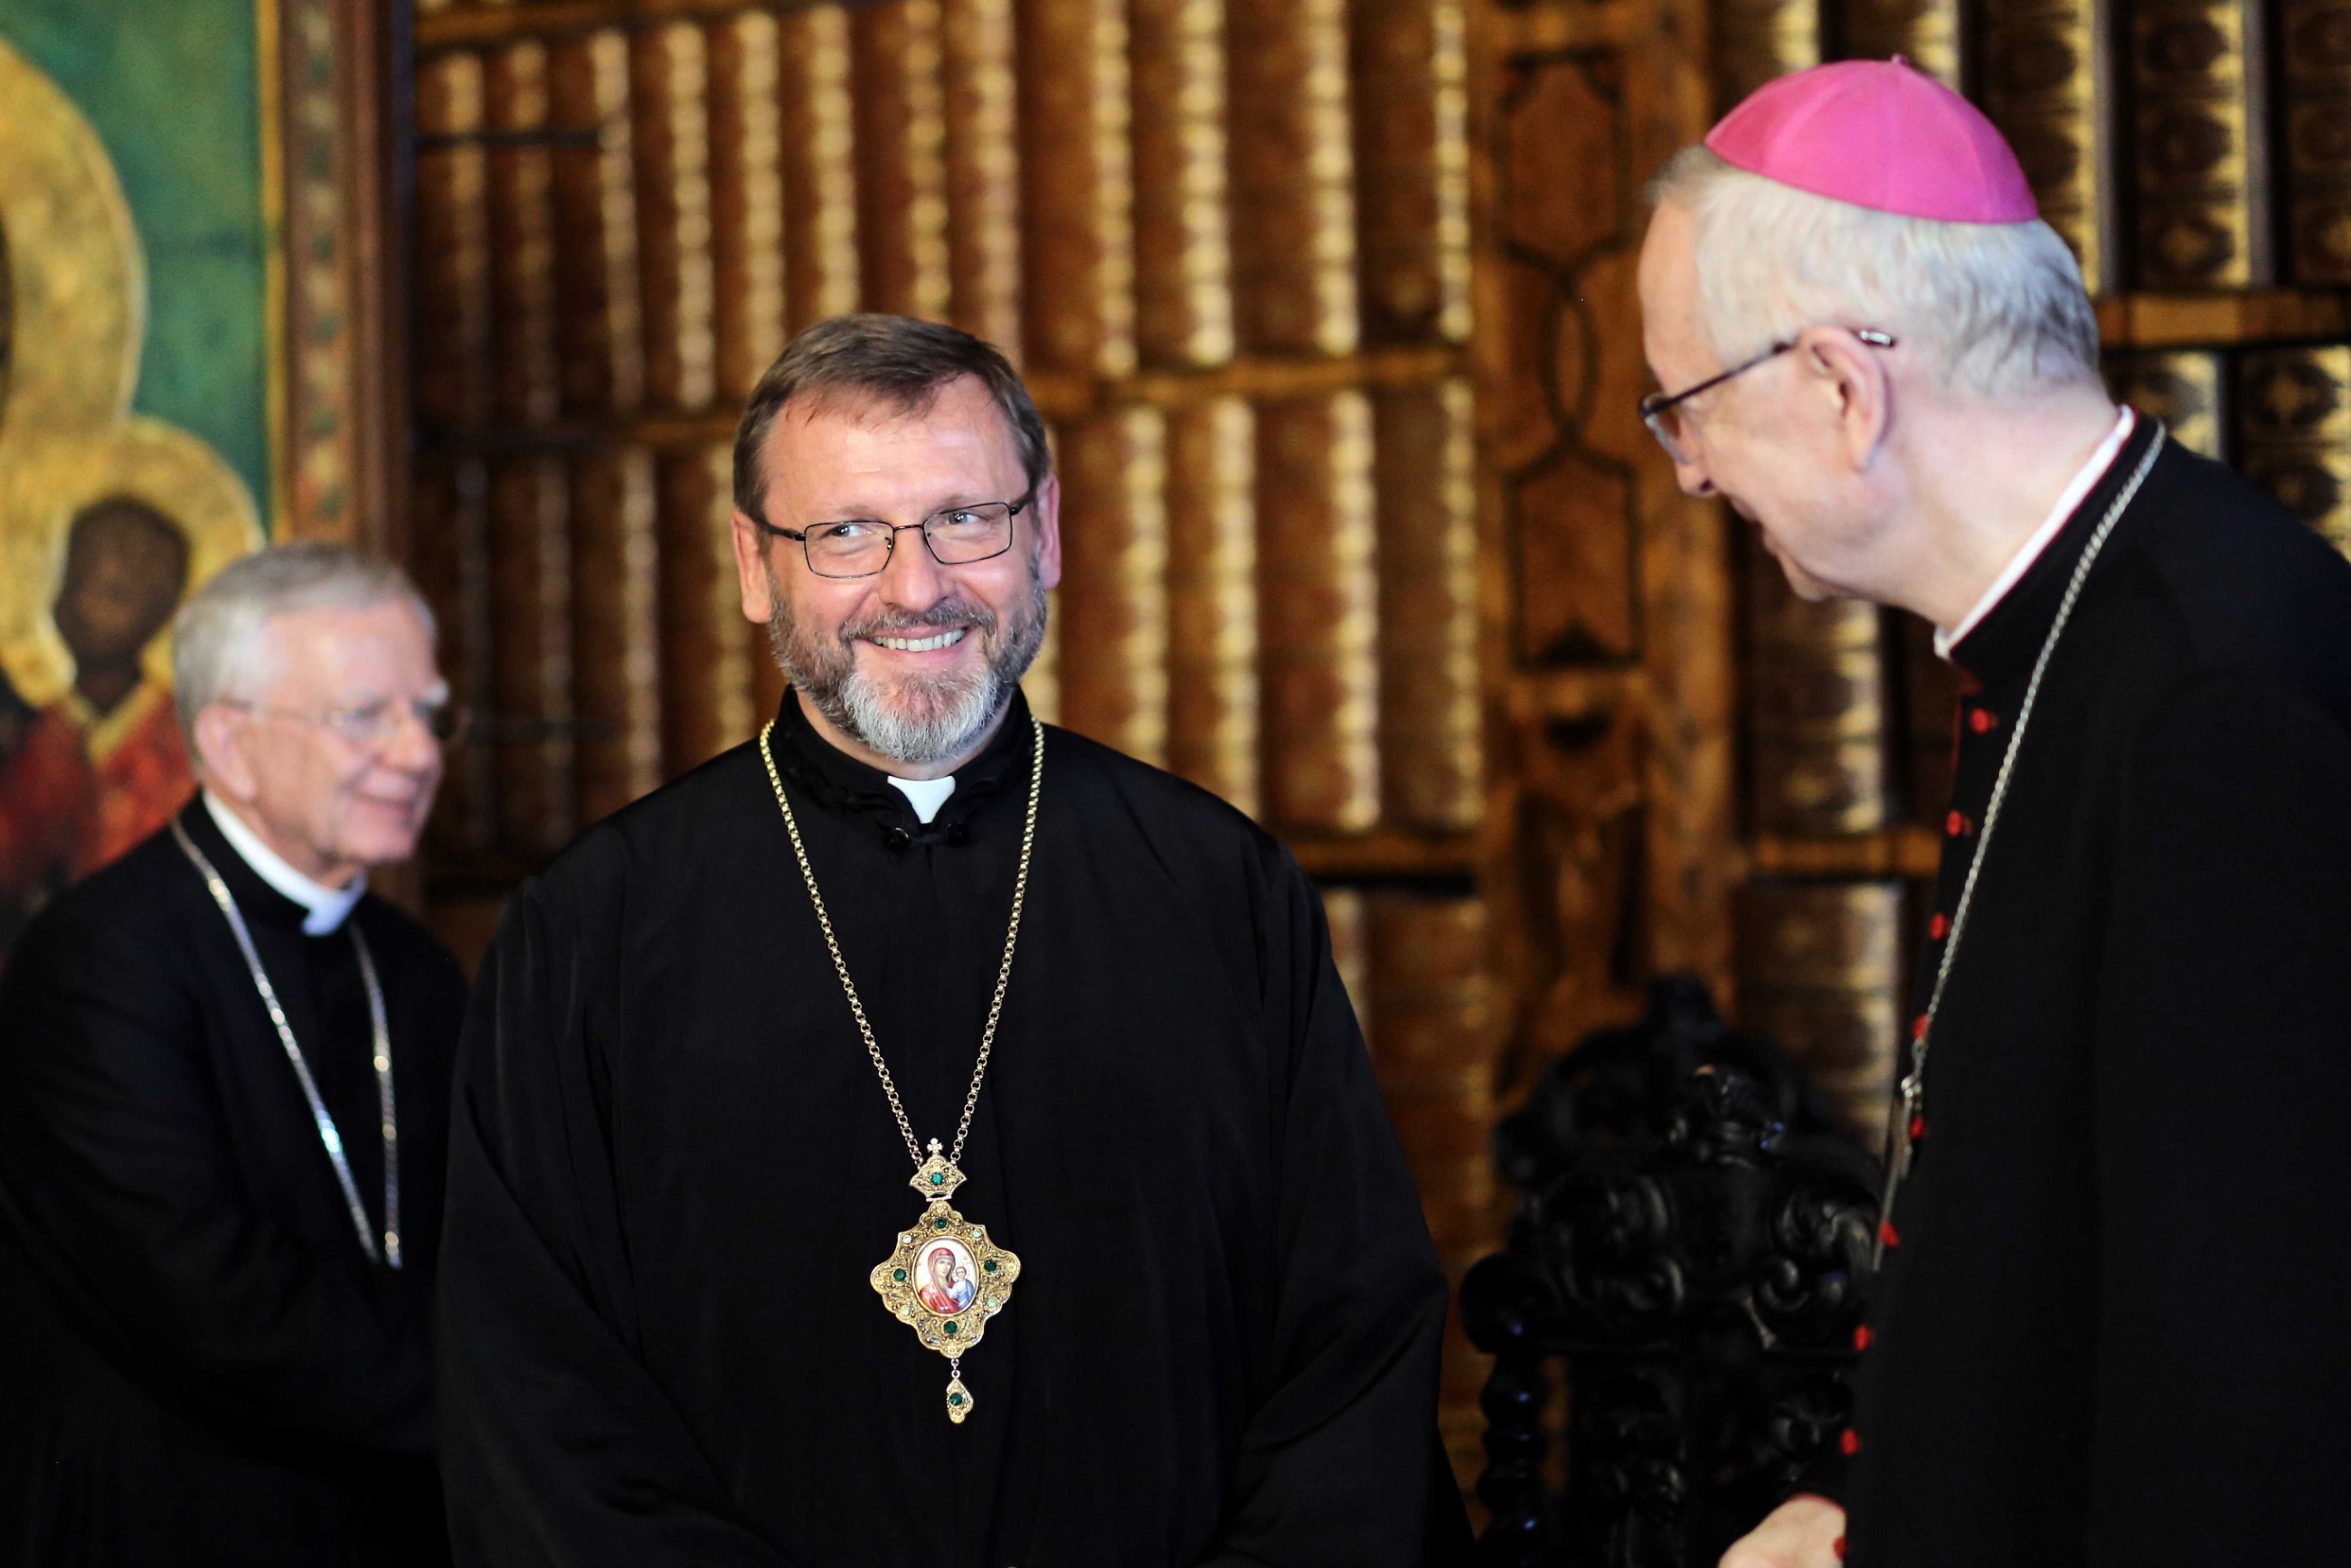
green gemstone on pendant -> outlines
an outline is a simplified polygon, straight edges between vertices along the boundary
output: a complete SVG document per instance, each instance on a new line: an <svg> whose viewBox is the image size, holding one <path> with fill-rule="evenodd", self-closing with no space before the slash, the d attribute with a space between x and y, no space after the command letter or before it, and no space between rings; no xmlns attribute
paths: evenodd
<svg viewBox="0 0 2351 1568"><path fill-rule="evenodd" d="M902 1269L893 1270L893 1281L904 1282L907 1277L906 1270Z"/></svg>
<svg viewBox="0 0 2351 1568"><path fill-rule="evenodd" d="M959 1394L949 1395L948 1402L951 1406L960 1406L964 1401L964 1396Z"/></svg>
<svg viewBox="0 0 2351 1568"><path fill-rule="evenodd" d="M949 1221L945 1218L940 1218L934 1221L935 1228L943 1230L948 1228Z"/></svg>
<svg viewBox="0 0 2351 1568"><path fill-rule="evenodd" d="M943 1333L951 1338L958 1333L958 1324L953 1321L948 1321L943 1324Z"/></svg>
<svg viewBox="0 0 2351 1568"><path fill-rule="evenodd" d="M994 1273L998 1269L996 1260L990 1260L983 1263L984 1271Z"/></svg>
<svg viewBox="0 0 2351 1568"><path fill-rule="evenodd" d="M930 1180L933 1186L944 1186L945 1172L935 1172L931 1174Z"/></svg>

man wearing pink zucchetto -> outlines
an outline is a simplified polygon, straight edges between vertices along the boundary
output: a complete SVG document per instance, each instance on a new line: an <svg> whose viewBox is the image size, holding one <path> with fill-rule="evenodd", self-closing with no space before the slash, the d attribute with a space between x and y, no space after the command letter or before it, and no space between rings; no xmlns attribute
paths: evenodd
<svg viewBox="0 0 2351 1568"><path fill-rule="evenodd" d="M1806 597L1858 597L1923 615L1963 674L1955 786L1889 1138L1889 1192L1854 1407L1826 1467L1724 1558L1725 1568L2205 1567L2344 1563L2351 1444L2351 568L2255 488L2109 400L2097 375L2097 329L2073 257L2038 214L2011 150L1966 100L1898 61L1824 65L1762 88L1661 173L1639 274L1646 357L1660 387L1642 406L1687 492L1727 498Z"/></svg>

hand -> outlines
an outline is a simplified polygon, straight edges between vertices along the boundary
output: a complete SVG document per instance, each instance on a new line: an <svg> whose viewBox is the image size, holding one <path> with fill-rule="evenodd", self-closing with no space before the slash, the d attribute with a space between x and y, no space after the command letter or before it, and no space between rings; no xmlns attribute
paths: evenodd
<svg viewBox="0 0 2351 1568"><path fill-rule="evenodd" d="M1733 1544L1721 1559L1719 1568L1837 1568L1841 1562L1846 1515L1843 1508L1818 1496L1800 1495L1781 1505L1750 1533Z"/></svg>

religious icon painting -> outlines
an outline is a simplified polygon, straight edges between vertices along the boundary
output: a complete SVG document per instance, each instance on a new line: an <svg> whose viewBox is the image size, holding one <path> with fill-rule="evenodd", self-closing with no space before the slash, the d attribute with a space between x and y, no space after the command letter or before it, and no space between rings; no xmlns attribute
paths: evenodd
<svg viewBox="0 0 2351 1568"><path fill-rule="evenodd" d="M350 537L363 427L355 402L368 375L354 360L353 252L371 243L376 220L352 183L359 110L344 99L351 7L330 0L0 0L0 955L40 904L169 821L195 788L171 692L171 617L215 570L275 536Z"/></svg>
<svg viewBox="0 0 2351 1568"><path fill-rule="evenodd" d="M107 37L139 36L140 18L120 10L110 34L88 11L0 0L0 954L40 904L163 825L195 789L172 702L168 623L185 595L213 570L261 541L248 476L168 397L170 342L158 350L165 374L150 388L139 374L149 329L171 324L173 251L166 246L152 280L139 220L163 224L178 208L118 172L117 155L128 155L134 175L172 129L118 122L111 143L92 117L125 102L148 103L103 64L138 51L98 47ZM262 309L259 210L255 209L252 309ZM183 222L172 232L221 232Z"/></svg>

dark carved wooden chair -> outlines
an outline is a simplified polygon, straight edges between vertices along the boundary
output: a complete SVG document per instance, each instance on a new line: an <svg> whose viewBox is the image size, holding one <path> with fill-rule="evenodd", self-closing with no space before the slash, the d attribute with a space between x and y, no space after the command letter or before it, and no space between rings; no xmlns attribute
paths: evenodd
<svg viewBox="0 0 2351 1568"><path fill-rule="evenodd" d="M1708 1568L1824 1455L1848 1420L1854 1333L1863 1311L1879 1176L1874 1160L1840 1136L1803 1077L1768 1042L1729 1030L1699 981L1660 980L1638 1025L1593 1035L1549 1070L1524 1107L1496 1130L1496 1159L1521 1196L1506 1251L1480 1260L1465 1280L1460 1305L1470 1338L1498 1359L1483 1395L1488 1464L1477 1491L1493 1516L1479 1545L1481 1563ZM1552 1460L1552 1363L1563 1362L1567 1406L1563 1467Z"/></svg>

